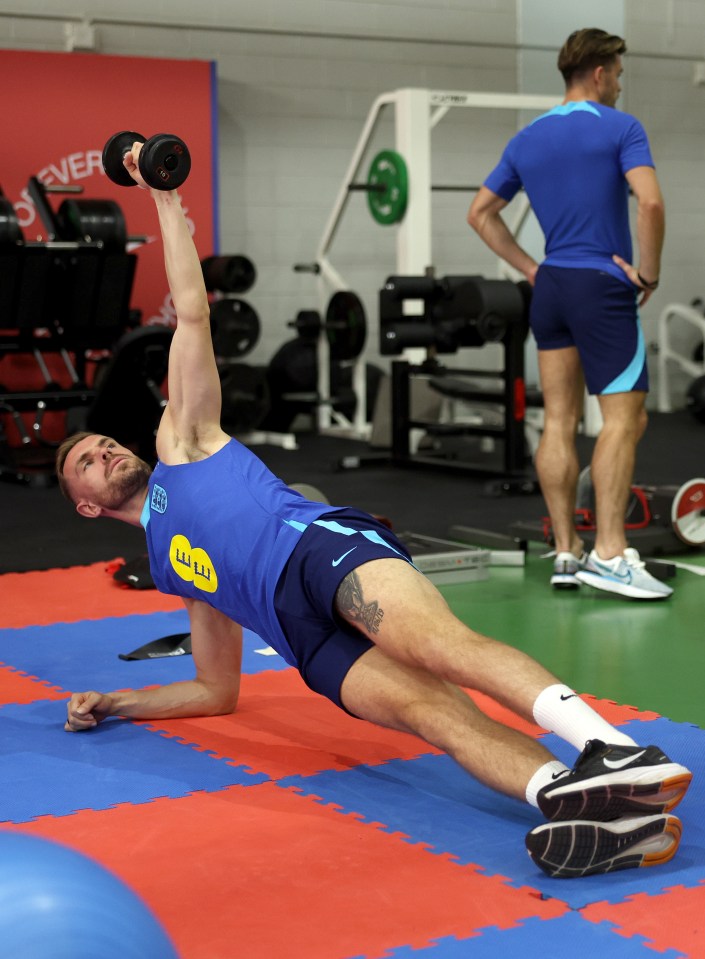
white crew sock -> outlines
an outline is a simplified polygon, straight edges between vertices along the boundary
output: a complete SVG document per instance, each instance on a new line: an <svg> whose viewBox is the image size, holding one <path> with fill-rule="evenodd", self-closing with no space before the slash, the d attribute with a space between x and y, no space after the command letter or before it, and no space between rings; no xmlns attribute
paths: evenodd
<svg viewBox="0 0 705 959"><path fill-rule="evenodd" d="M534 774L530 780L526 788L526 800L531 805L538 808L537 795L542 788L550 783L554 782L558 775L569 771L567 767L561 762L557 760L551 760L539 768Z"/></svg>
<svg viewBox="0 0 705 959"><path fill-rule="evenodd" d="M543 690L536 699L533 708L533 716L538 725L556 734L579 750L583 749L587 740L598 739L608 744L627 745L636 745L634 740L611 725L598 714L571 689L563 684L555 684Z"/></svg>

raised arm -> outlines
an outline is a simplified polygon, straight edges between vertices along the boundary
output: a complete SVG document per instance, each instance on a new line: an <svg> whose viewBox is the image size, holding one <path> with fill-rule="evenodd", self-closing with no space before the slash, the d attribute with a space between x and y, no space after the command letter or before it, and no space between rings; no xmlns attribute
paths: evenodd
<svg viewBox="0 0 705 959"><path fill-rule="evenodd" d="M104 693L90 691L73 694L68 704L65 730L74 732L90 729L109 716L118 716L144 720L228 714L235 710L239 696L242 653L242 628L231 620L204 602L184 599L189 615L191 631L192 653L196 674L194 679L151 688Z"/></svg>
<svg viewBox="0 0 705 959"><path fill-rule="evenodd" d="M533 286L538 266L536 262L516 241L501 215L501 211L507 206L507 201L484 186L481 185L470 207L467 218L469 224L491 250L524 275Z"/></svg>
<svg viewBox="0 0 705 959"><path fill-rule="evenodd" d="M157 453L162 461L169 465L188 461L214 452L230 438L220 430L221 388L212 345L209 305L199 257L189 229L179 194L175 191L149 190L140 174L137 162L142 145L136 142L124 160L124 165L138 184L149 191L156 206L163 245L165 268L177 319L177 324L170 350L168 376L169 401L157 435Z"/></svg>

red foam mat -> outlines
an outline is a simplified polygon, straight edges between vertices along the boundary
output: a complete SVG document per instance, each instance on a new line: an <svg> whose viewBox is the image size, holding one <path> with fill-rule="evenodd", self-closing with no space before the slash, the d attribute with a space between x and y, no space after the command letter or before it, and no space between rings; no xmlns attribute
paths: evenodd
<svg viewBox="0 0 705 959"><path fill-rule="evenodd" d="M473 866L462 866L376 827L269 782L253 788L233 787L217 794L197 794L177 800L158 800L143 806L121 806L101 812L85 811L61 819L41 818L21 830L63 842L103 863L142 896L167 929L183 959L266 959L295 956L299 959L331 959L335 956L381 957L397 943L419 948L442 936L468 937L481 927L511 927L525 917L556 918L569 909L556 899L544 900L533 890L507 886L500 876L486 877Z"/></svg>
<svg viewBox="0 0 705 959"><path fill-rule="evenodd" d="M666 951L670 957L677 950L678 954L696 959L705 955L702 917L705 906L705 880L692 889L676 886L664 889L660 895L637 894L618 904L603 902L594 903L581 910L581 915L587 920L598 923L607 922L613 925L616 933L627 938L632 936L643 937L648 940L649 951L654 950L654 957Z"/></svg>
<svg viewBox="0 0 705 959"><path fill-rule="evenodd" d="M291 775L311 775L326 770L339 770L363 764L375 765L393 759L407 759L438 752L431 746L413 736L382 728L353 718L307 688L296 671L270 671L243 677L239 708L233 716L160 721L150 721L147 725L152 728L278 779ZM480 706L492 716L535 736L541 733L539 727L524 721L488 698L473 692ZM345 743L355 744L351 756L346 753Z"/></svg>
<svg viewBox="0 0 705 959"><path fill-rule="evenodd" d="M26 675L0 663L0 705L8 703L23 704L48 699L52 700L67 699L70 694L58 687Z"/></svg>
<svg viewBox="0 0 705 959"><path fill-rule="evenodd" d="M373 765L395 759L407 759L439 752L420 739L356 720L307 688L294 669L243 676L239 708L232 716L152 721L146 723L149 727L268 775L274 779L292 775L312 775L325 770L339 770L363 764ZM470 694L484 711L493 718L536 738L544 732L537 726L527 722L486 696L471 690ZM644 713L606 701L586 697L595 709L612 723L658 718L656 713ZM355 744L351 755L347 754L345 746L349 742Z"/></svg>
<svg viewBox="0 0 705 959"><path fill-rule="evenodd" d="M277 779L292 775L311 775L326 770L340 770L364 764L378 764L393 759L409 759L436 751L432 747L415 737L362 722L343 712L326 699L310 691L294 669L243 676L239 707L234 715L219 717L149 721L147 727L157 730ZM346 743L353 744L347 751Z"/></svg>
<svg viewBox="0 0 705 959"><path fill-rule="evenodd" d="M54 623L177 610L183 608L181 600L176 597L164 595L155 590L134 590L117 583L107 569L108 563L97 563L90 566L20 573L10 573L0 576L0 594L2 598L2 627L7 628L19 628L31 625L46 625Z"/></svg>

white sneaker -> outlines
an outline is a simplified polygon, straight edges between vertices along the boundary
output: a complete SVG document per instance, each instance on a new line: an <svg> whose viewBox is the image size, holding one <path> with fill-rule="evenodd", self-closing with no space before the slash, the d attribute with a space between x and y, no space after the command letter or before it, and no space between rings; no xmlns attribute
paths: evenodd
<svg viewBox="0 0 705 959"><path fill-rule="evenodd" d="M585 566L588 558L584 551L579 558L567 550L556 553L553 566L553 572L550 581L552 587L558 589L576 589L581 585L576 577L577 572Z"/></svg>
<svg viewBox="0 0 705 959"><path fill-rule="evenodd" d="M670 596L673 591L669 586L652 576L647 570L636 549L626 548L622 555L608 560L601 559L593 549L590 553L584 568L575 574L578 581L602 590L632 598L645 599L664 599Z"/></svg>

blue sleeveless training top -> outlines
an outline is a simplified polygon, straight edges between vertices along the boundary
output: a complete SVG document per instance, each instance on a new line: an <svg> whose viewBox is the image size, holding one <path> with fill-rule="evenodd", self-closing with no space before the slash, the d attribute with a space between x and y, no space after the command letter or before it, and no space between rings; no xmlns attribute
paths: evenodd
<svg viewBox="0 0 705 959"><path fill-rule="evenodd" d="M224 448L203 460L175 466L158 463L150 480L148 494L141 520L146 532L151 574L157 587L162 592L202 600L259 635L291 664L297 664L278 622L273 603L276 586L283 569L306 526L325 513L336 511L334 506L309 501L283 483L246 447L233 438Z"/></svg>

